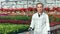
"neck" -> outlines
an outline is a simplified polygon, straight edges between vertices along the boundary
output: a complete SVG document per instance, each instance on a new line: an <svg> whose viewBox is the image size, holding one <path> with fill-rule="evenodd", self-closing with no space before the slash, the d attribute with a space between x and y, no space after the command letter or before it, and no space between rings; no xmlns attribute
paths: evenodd
<svg viewBox="0 0 60 34"><path fill-rule="evenodd" d="M44 12L38 12L38 14L42 14Z"/></svg>

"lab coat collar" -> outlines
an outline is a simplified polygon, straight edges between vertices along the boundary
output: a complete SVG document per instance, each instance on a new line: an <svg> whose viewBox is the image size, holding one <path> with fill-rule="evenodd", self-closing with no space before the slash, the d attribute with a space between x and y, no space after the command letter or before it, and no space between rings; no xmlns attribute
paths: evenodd
<svg viewBox="0 0 60 34"><path fill-rule="evenodd" d="M42 14L39 15L41 15L45 14L43 11ZM37 13L38 15L38 12Z"/></svg>

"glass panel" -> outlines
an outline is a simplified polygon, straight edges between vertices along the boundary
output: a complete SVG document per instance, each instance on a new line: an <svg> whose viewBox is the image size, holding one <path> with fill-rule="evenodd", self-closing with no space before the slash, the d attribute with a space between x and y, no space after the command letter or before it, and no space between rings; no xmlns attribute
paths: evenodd
<svg viewBox="0 0 60 34"><path fill-rule="evenodd" d="M33 1L28 1L28 4L33 4Z"/></svg>
<svg viewBox="0 0 60 34"><path fill-rule="evenodd" d="M19 8L23 8L23 5L18 5L15 7Z"/></svg>
<svg viewBox="0 0 60 34"><path fill-rule="evenodd" d="M60 4L60 0L55 0L57 1L55 2Z"/></svg>
<svg viewBox="0 0 60 34"><path fill-rule="evenodd" d="M27 8L27 5L24 5L24 8Z"/></svg>
<svg viewBox="0 0 60 34"><path fill-rule="evenodd" d="M17 4L23 4L23 2L22 1L18 1Z"/></svg>
<svg viewBox="0 0 60 34"><path fill-rule="evenodd" d="M28 7L33 7L33 5L31 4L29 4Z"/></svg>
<svg viewBox="0 0 60 34"><path fill-rule="evenodd" d="M27 1L22 1L23 4L27 4Z"/></svg>
<svg viewBox="0 0 60 34"><path fill-rule="evenodd" d="M2 3L2 7L5 8L13 7L14 6L15 8L16 3L14 2L10 2L12 1L5 3L7 2L4 2Z"/></svg>
<svg viewBox="0 0 60 34"><path fill-rule="evenodd" d="M46 0L46 3L56 3L56 1L54 0Z"/></svg>

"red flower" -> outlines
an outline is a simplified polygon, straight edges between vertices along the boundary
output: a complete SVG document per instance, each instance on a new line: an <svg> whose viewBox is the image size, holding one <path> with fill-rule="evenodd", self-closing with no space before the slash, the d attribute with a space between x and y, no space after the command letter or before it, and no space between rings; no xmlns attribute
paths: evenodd
<svg viewBox="0 0 60 34"><path fill-rule="evenodd" d="M7 8L3 8L3 11L7 11L9 9Z"/></svg>
<svg viewBox="0 0 60 34"><path fill-rule="evenodd" d="M31 7L26 8L29 10L27 11L33 11L35 9Z"/></svg>
<svg viewBox="0 0 60 34"><path fill-rule="evenodd" d="M36 7L35 9L34 7L34 11L37 11Z"/></svg>
<svg viewBox="0 0 60 34"><path fill-rule="evenodd" d="M49 11L52 12L54 12L56 10L52 8L51 7Z"/></svg>
<svg viewBox="0 0 60 34"><path fill-rule="evenodd" d="M13 10L13 8L7 8L9 9L7 10L12 12Z"/></svg>
<svg viewBox="0 0 60 34"><path fill-rule="evenodd" d="M26 11L26 8L22 8L21 11Z"/></svg>
<svg viewBox="0 0 60 34"><path fill-rule="evenodd" d="M60 7L57 7L57 11L60 12Z"/></svg>
<svg viewBox="0 0 60 34"><path fill-rule="evenodd" d="M0 9L1 11L1 7Z"/></svg>
<svg viewBox="0 0 60 34"><path fill-rule="evenodd" d="M44 10L49 11L50 9L51 8L48 7L44 8Z"/></svg>
<svg viewBox="0 0 60 34"><path fill-rule="evenodd" d="M53 7L54 10L57 10L57 7Z"/></svg>
<svg viewBox="0 0 60 34"><path fill-rule="evenodd" d="M51 22L50 25L52 27L60 24L60 22Z"/></svg>

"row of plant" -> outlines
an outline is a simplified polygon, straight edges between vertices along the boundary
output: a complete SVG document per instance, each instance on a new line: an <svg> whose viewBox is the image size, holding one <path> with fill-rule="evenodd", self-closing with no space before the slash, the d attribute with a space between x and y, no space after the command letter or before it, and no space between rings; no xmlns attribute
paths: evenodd
<svg viewBox="0 0 60 34"><path fill-rule="evenodd" d="M30 24L30 20L24 21L26 20L0 20L0 23L8 23L19 24Z"/></svg>
<svg viewBox="0 0 60 34"><path fill-rule="evenodd" d="M25 31L29 28L29 25L27 25L29 22L26 23L25 21L27 21L31 19L31 17L28 17L28 16L18 16L19 18L23 18L22 20L21 19L20 20L14 20L14 19L11 19L11 20L9 18L16 18L16 16L8 16L8 17L7 16L1 16L2 19L0 21L2 20L2 21L4 21L2 25L2 22L0 23L0 34L14 34ZM55 17L52 15L49 16L50 24L51 24L51 26L57 25L60 24L60 18L57 17ZM18 24L10 24L10 23L18 23ZM5 17L9 19L4 19L3 17ZM23 21L24 21L24 22L26 25L23 25ZM6 23L4 23L5 21L8 21ZM9 21L12 21L9 23ZM24 20L26 18L26 20ZM10 17L8 18L8 17ZM27 18L26 17L27 17ZM28 19L27 18L28 18ZM3 19L4 19L4 20ZM23 20L23 21L22 20ZM20 22L19 22L20 21ZM18 22L19 22L19 23ZM21 25L22 24L22 25Z"/></svg>
<svg viewBox="0 0 60 34"><path fill-rule="evenodd" d="M60 7L50 7L52 8L48 7L46 7L43 9L49 12L54 12L55 11L60 12Z"/></svg>
<svg viewBox="0 0 60 34"><path fill-rule="evenodd" d="M0 8L1 11L32 11L36 10L36 8L30 7L26 8Z"/></svg>
<svg viewBox="0 0 60 34"><path fill-rule="evenodd" d="M36 11L36 8L30 7L26 8L1 8L0 10L3 11ZM60 7L50 7L52 8L48 7L45 7L44 10L49 11L53 11L58 10L56 11L60 12Z"/></svg>
<svg viewBox="0 0 60 34"><path fill-rule="evenodd" d="M18 16L0 16L0 20L29 20L31 18L28 16L20 16L16 15Z"/></svg>
<svg viewBox="0 0 60 34"><path fill-rule="evenodd" d="M22 20L26 21L31 19L31 16L21 16L18 15L14 16L0 16L0 20L16 20L14 21ZM60 18L56 17L52 15L49 15L50 22L55 21L60 21Z"/></svg>
<svg viewBox="0 0 60 34"><path fill-rule="evenodd" d="M52 15L49 16L49 21L52 22L60 22L60 18L58 16L56 17Z"/></svg>
<svg viewBox="0 0 60 34"><path fill-rule="evenodd" d="M27 31L29 27L29 25L24 24L26 25L21 24L17 24L5 23L0 23L0 34L15 34L25 31Z"/></svg>

